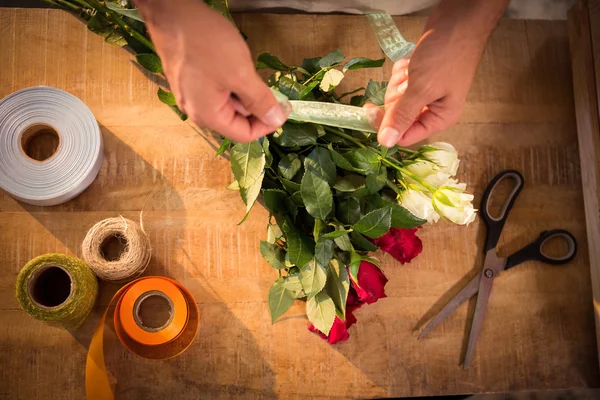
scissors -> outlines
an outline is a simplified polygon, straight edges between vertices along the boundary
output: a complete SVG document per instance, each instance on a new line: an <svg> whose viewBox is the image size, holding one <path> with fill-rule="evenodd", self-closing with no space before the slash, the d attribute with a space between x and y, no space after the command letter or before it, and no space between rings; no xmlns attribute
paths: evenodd
<svg viewBox="0 0 600 400"><path fill-rule="evenodd" d="M516 170L504 170L494 177L484 192L481 203L480 213L485 223L487 230L484 248L485 259L482 271L473 279L433 318L420 334L419 339L422 338L467 300L477 293L477 301L466 353L463 368L467 367L474 353L475 345L481 329L484 316L495 278L501 273L527 261L534 260L541 261L548 264L559 265L570 262L575 256L577 251L577 243L573 235L566 230L556 229L542 232L536 240L506 258L500 258L495 250L508 215L524 185L523 176ZM508 178L513 178L516 184L502 208L499 216L493 217L489 210L489 199L499 183ZM544 252L543 248L546 242L554 238L564 239L568 246L567 252L559 257L551 256Z"/></svg>

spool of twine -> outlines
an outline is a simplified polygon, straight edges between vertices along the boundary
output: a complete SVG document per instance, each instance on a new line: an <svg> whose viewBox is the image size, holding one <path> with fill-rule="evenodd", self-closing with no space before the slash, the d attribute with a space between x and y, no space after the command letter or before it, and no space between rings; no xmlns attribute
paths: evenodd
<svg viewBox="0 0 600 400"><path fill-rule="evenodd" d="M117 217L100 221L89 230L82 244L82 254L84 259L100 279L108 281L121 282L135 278L141 275L151 260L151 246L150 241L140 225L133 221L122 217ZM121 252L115 256L107 254L106 247L110 241L117 241L122 248Z"/></svg>
<svg viewBox="0 0 600 400"><path fill-rule="evenodd" d="M67 329L76 329L82 324L93 308L98 292L98 285L96 277L83 260L62 254L46 254L33 259L24 266L18 275L16 286L16 297L22 309L34 318Z"/></svg>

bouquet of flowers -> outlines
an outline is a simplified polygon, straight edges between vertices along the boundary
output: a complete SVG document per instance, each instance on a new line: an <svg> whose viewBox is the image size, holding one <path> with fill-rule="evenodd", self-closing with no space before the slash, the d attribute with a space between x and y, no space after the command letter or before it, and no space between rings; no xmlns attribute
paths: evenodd
<svg viewBox="0 0 600 400"><path fill-rule="evenodd" d="M453 179L459 164L456 150L449 143L437 143L423 146L415 150L397 147L387 149L379 146L374 133L317 124L288 121L273 134L249 143L233 143L224 139L217 155L229 152L234 181L228 188L238 191L247 208L244 220L259 197L270 214L267 226L267 240L260 241L260 251L266 262L277 271L277 278L269 290L268 301L273 323L297 300L305 301L311 331L316 331L332 343L348 338L348 328L357 321L352 312L364 304L370 304L385 296L384 286L388 282L371 253L381 249L403 263L409 262L422 251L422 243L415 233L422 224L443 218L458 224L469 224L475 217L471 195L465 192L466 185ZM306 59L298 66L289 66L270 53L259 54L257 68L274 70L267 83L271 88L293 100L335 103L343 103L349 96L349 104L360 107L369 102L382 107L387 83L371 81L363 88L337 96L335 89L349 71L361 68L379 68L385 59L354 58L346 62L340 49L321 57ZM45 0L77 14L87 22L89 29L105 37L107 42L127 47L134 53L139 64L151 73L162 74L162 65L137 10L125 4L92 0ZM158 97L183 119L187 118L179 109L172 93L159 88ZM231 20L225 2L206 2Z"/></svg>

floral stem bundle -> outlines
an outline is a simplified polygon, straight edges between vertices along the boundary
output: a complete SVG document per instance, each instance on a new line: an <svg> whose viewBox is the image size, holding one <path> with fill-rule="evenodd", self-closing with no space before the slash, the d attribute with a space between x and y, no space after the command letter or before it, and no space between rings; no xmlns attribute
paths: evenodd
<svg viewBox="0 0 600 400"><path fill-rule="evenodd" d="M415 150L397 147L386 149L378 145L375 133L313 123L288 121L273 134L249 143L232 143L225 138L217 154L229 151L234 181L228 188L238 191L247 207L242 223L260 196L270 215L267 228L267 240L260 241L259 248L263 257L276 271L276 279L269 291L268 302L273 323L298 300L304 301L311 330L320 333L332 343L349 338L347 329L356 321L353 311L365 304L370 304L385 296L384 286L388 282L371 253L381 249L403 263L408 262L422 251L422 243L415 233L422 224L444 218L458 224L468 224L476 217L471 203L473 196L465 192L465 185L454 180L459 162L455 149L448 143L426 145ZM337 95L335 90L347 73L359 68L380 68L385 59L354 58L345 62L340 49L320 57L305 59L300 66L287 65L275 56L265 52L258 56L257 69L272 69L273 73L267 83L272 89L292 100L348 104L359 107L369 102L382 107L387 83L370 81L365 87ZM139 64L151 73L163 73L162 65L141 18L129 3L91 0L46 0L52 4L76 14L87 22L89 29L103 36L107 42L126 47L134 53ZM187 118L179 109L172 93L159 88L158 97L183 119ZM225 2L207 2L231 20Z"/></svg>

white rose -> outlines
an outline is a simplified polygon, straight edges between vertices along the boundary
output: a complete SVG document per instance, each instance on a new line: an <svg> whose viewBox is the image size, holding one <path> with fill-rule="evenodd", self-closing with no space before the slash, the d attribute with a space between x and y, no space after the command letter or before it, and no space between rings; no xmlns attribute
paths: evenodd
<svg viewBox="0 0 600 400"><path fill-rule="evenodd" d="M453 177L457 172L460 163L456 149L451 144L444 142L437 142L426 146L430 148L435 148L435 150L423 152L423 155L426 159L432 162L438 166L441 172L445 173Z"/></svg>
<svg viewBox="0 0 600 400"><path fill-rule="evenodd" d="M447 184L436 191L433 195L433 208L442 216L457 224L464 225L473 222L476 216L476 211L473 207L472 202L474 196L464 192L467 185L463 183L459 184L450 180Z"/></svg>
<svg viewBox="0 0 600 400"><path fill-rule="evenodd" d="M451 176L448 173L442 172L436 164L428 161L418 161L405 167L405 169L412 173L427 183L437 188L445 185ZM405 182L413 184L417 184L419 183L407 176L405 176Z"/></svg>
<svg viewBox="0 0 600 400"><path fill-rule="evenodd" d="M415 216L419 218L424 219L431 223L437 221L440 217L433 207L431 198L421 191L414 189L406 189L399 197L399 204L405 208Z"/></svg>

